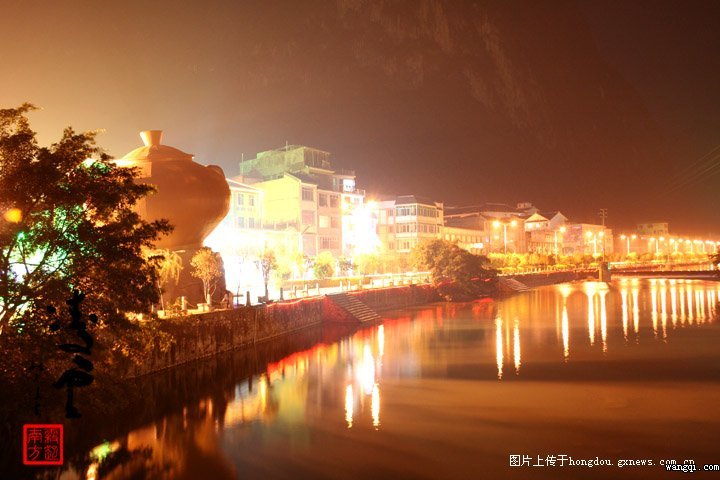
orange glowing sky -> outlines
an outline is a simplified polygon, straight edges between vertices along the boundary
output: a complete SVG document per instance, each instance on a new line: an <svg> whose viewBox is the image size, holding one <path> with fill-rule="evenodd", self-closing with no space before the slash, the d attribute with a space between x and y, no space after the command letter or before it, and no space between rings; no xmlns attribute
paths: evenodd
<svg viewBox="0 0 720 480"><path fill-rule="evenodd" d="M425 194L450 204L532 201L543 210L559 209L580 221L596 221L599 207L610 208L609 224L620 226L647 220L669 220L673 231L720 232L717 159L691 166L698 158L720 144L720 92L720 35L716 26L720 17L718 3L697 1L594 2L590 1L516 2L346 1L272 1L260 2L93 2L87 1L29 2L5 1L0 19L0 107L7 108L28 100L44 109L31 115L41 143L52 142L67 124L81 130L105 128L98 141L117 157L139 145L138 131L163 128L166 142L196 155L199 162L220 164L231 177L241 156L290 143L306 144L334 152L338 167L357 169L359 186L373 192ZM706 166L709 175L673 192L672 185Z"/></svg>

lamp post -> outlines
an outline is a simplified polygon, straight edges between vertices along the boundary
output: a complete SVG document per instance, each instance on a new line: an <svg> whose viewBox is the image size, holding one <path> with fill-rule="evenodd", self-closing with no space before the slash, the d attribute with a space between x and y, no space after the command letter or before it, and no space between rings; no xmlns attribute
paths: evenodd
<svg viewBox="0 0 720 480"><path fill-rule="evenodd" d="M654 242L655 246L655 255L657 256L659 253L659 244L658 240L654 237L649 238L649 242Z"/></svg>
<svg viewBox="0 0 720 480"><path fill-rule="evenodd" d="M503 236L504 254L507 254L507 230L508 222L506 221L501 222L500 220L495 220L493 223L493 227L497 229L502 225L503 227ZM509 224L514 228L517 224L517 220L512 220Z"/></svg>
<svg viewBox="0 0 720 480"><path fill-rule="evenodd" d="M558 231L564 234L566 232L566 228L565 226L561 226L560 228L555 230L554 233L554 250L556 257L557 257L559 253L558 244Z"/></svg>
<svg viewBox="0 0 720 480"><path fill-rule="evenodd" d="M620 239L626 240L626 256L629 256L630 252L630 243L631 239L634 240L638 237L634 234L632 235L628 235L622 234Z"/></svg>
<svg viewBox="0 0 720 480"><path fill-rule="evenodd" d="M588 237L588 241L592 241L593 245L593 256L596 257L597 255L597 234L593 234L593 232L589 231L588 231L586 235Z"/></svg>

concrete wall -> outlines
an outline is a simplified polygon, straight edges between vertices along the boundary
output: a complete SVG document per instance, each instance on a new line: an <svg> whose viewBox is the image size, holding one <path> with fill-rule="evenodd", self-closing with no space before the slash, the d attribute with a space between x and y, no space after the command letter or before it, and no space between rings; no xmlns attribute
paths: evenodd
<svg viewBox="0 0 720 480"><path fill-rule="evenodd" d="M533 273L509 276L530 287L535 287L589 279L592 280L597 280L598 276L598 269L589 269L584 271L562 272L553 272Z"/></svg>
<svg viewBox="0 0 720 480"><path fill-rule="evenodd" d="M156 348L152 354L141 363L130 368L126 376L133 377L149 373L195 360L212 356L222 352L268 340L283 335L322 324L322 298L309 298L294 301L272 304L265 306L243 307L230 310L222 310L189 316L165 319L158 322L159 329L171 335L174 339L174 343L166 353Z"/></svg>
<svg viewBox="0 0 720 480"><path fill-rule="evenodd" d="M354 296L374 310L379 311L393 309L397 309L439 301L441 300L437 293L436 289L431 285L411 285L404 286L381 288L353 291L348 293Z"/></svg>

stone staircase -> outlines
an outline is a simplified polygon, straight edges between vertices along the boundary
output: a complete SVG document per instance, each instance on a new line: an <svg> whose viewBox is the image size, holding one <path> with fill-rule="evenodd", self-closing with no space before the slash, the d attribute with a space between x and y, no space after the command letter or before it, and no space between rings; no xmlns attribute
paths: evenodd
<svg viewBox="0 0 720 480"><path fill-rule="evenodd" d="M327 294L327 298L329 299L335 304L347 312L361 323L370 322L380 320L380 316L372 309L355 297L346 293Z"/></svg>
<svg viewBox="0 0 720 480"><path fill-rule="evenodd" d="M530 290L528 286L517 280L513 278L501 277L497 280L499 281L499 286L503 289L510 291L518 292L522 292Z"/></svg>

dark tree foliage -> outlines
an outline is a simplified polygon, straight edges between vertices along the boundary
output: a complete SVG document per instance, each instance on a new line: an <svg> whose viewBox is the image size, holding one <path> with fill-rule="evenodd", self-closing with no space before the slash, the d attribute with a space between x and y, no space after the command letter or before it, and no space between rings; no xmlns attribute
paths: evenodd
<svg viewBox="0 0 720 480"><path fill-rule="evenodd" d="M446 240L432 240L420 244L413 252L413 262L418 269L431 271L433 282L438 288L441 295L451 299L464 299L473 298L492 291L492 281L496 275L496 271L489 267L489 260L484 256L473 254Z"/></svg>
<svg viewBox="0 0 720 480"><path fill-rule="evenodd" d="M157 237L172 230L166 221L144 222L133 209L135 203L152 191L152 187L135 183L136 170L117 167L95 144L95 133L78 133L67 127L59 141L48 147L39 147L26 115L36 107L25 104L18 108L0 110L0 213L4 218L0 219L0 332L44 332L48 325L39 323L43 316L35 314L46 306L63 304L73 289L87 293L86 307L108 322L123 322L127 312L147 312L158 299L154 269L143 258L142 247L151 248Z"/></svg>

